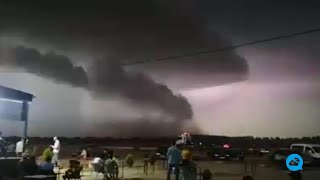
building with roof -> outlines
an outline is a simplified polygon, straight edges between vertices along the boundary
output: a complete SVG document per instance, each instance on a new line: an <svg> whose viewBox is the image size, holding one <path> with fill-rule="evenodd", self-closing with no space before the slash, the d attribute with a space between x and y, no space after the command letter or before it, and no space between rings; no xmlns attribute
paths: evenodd
<svg viewBox="0 0 320 180"><path fill-rule="evenodd" d="M29 105L35 97L33 94L14 89L0 85L0 104L2 101L3 106L4 106L4 110L0 116L5 116L7 121L8 120L17 120L24 121L25 125L24 130L24 136L27 137L28 135L28 117ZM15 116L15 118L10 118L12 113L7 112L12 110L10 108L6 108L5 106L8 106L8 103L4 103L4 102L15 103L13 104L17 103L21 104L18 109L14 109L14 111L19 111L17 112L12 112L14 113L12 114L17 114L20 116Z"/></svg>

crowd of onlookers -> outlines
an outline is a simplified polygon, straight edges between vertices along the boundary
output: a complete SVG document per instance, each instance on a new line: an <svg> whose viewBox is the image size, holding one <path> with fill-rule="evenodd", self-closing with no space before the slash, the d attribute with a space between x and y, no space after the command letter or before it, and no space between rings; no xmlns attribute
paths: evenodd
<svg viewBox="0 0 320 180"><path fill-rule="evenodd" d="M9 142L4 140L1 136L1 131L0 134L0 157L12 157L16 156L21 158L18 164L17 168L19 177L22 178L29 175L55 175L54 168L58 166L58 156L60 149L60 143L57 137L54 137L54 144L47 147L43 152L42 157L37 159L31 151L27 148L28 144L28 139L23 138L15 143Z"/></svg>
<svg viewBox="0 0 320 180"><path fill-rule="evenodd" d="M174 142L171 147L169 147L167 151L168 169L167 176L167 180L169 180L173 173L175 177L175 180L196 180L198 174L197 169L197 165L192 160L192 156L193 156L190 148L189 148L183 144L178 144ZM203 180L213 180L215 179L210 171L210 170L206 169L199 175L201 175ZM301 180L303 179L302 174L300 171L298 171L289 173L290 180ZM253 177L248 175L241 178L244 180L253 180Z"/></svg>
<svg viewBox="0 0 320 180"><path fill-rule="evenodd" d="M185 145L181 144L177 144L176 142L173 142L172 146L168 148L167 152L168 168L167 176L167 180L170 180L171 175L174 174L175 178L175 180L196 180L198 174L197 169L197 165L192 160L192 155L191 150L186 147L181 147ZM205 180L210 180L212 175L210 171L209 170L205 170L206 172L206 176L202 178Z"/></svg>
<svg viewBox="0 0 320 180"><path fill-rule="evenodd" d="M186 147L182 147L185 145L178 144L174 142L171 147L168 148L167 153L168 165L167 180L170 180L170 178L174 173L175 180L196 180L198 175L197 166L192 160L192 153L190 149ZM203 171L201 175L203 180L209 180L214 179L210 170L207 169ZM244 175L243 180L253 180L253 176L245 176Z"/></svg>
<svg viewBox="0 0 320 180"><path fill-rule="evenodd" d="M22 177L26 176L27 175L34 175L39 174L50 175L54 175L54 164L50 161L52 161L52 156L44 156L44 160L43 157L40 163L37 163L36 157L31 155L28 153L23 153L20 161L18 167L19 176Z"/></svg>
<svg viewBox="0 0 320 180"><path fill-rule="evenodd" d="M60 142L56 136L54 139L54 145L48 146L43 152L41 157L37 161L36 157L24 150L26 148L22 146L28 143L26 139L22 139L16 143L16 146L8 146L6 150L14 151L15 149L16 156L21 157L18 168L19 176L22 177L29 175L43 174L44 175L55 175L54 170L55 167L58 166L58 156L60 149ZM173 173L176 180L196 180L198 175L197 169L197 165L192 160L192 155L191 150L186 147L183 148L181 145L174 142L171 147L167 151L168 169L167 176L167 180L169 180ZM95 155L90 164L92 165L96 172L103 173L106 179L117 179L119 174L118 157L114 155L114 151L105 149L104 151L100 153ZM78 166L70 165L70 167L62 178L66 179L74 177L74 172L77 171L82 170L82 166L80 169L80 161ZM89 150L83 149L78 157L86 162L88 157L92 155ZM211 172L206 168L201 175L203 180L209 180L214 179ZM295 179L300 180L302 178L301 173L297 172L298 173L291 173L290 175L291 179ZM242 180L253 180L253 177L249 176L244 176ZM5 152L1 148L0 151ZM1 134L0 139L1 141Z"/></svg>
<svg viewBox="0 0 320 180"><path fill-rule="evenodd" d="M105 149L103 152L95 156L92 161L91 164L97 173L103 173L106 179L117 179L119 174L118 157L114 155L114 151ZM82 155L84 154L82 151Z"/></svg>

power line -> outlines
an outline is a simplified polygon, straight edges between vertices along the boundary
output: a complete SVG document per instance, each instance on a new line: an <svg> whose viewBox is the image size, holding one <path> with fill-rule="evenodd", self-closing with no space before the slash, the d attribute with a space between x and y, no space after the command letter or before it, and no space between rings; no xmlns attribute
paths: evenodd
<svg viewBox="0 0 320 180"><path fill-rule="evenodd" d="M190 57L197 56L205 54L211 54L219 52L227 51L236 49L242 47L258 44L268 42L284 39L288 39L304 35L313 33L320 32L320 27L312 29L311 29L304 31L291 34L285 35L276 36L268 38L244 43L236 45L219 48L205 51L201 51L189 53L161 58L150 59L132 62L124 63L121 64L124 66L128 66L132 65L149 63L159 61L178 59L186 57ZM14 73L11 71L3 70L5 71L0 71L0 73ZM15 73L20 73L18 72L20 71L15 71ZM25 73L27 72L19 72L21 73Z"/></svg>
<svg viewBox="0 0 320 180"><path fill-rule="evenodd" d="M5 71L0 71L0 73L15 73L13 74L19 73L23 73L27 74L29 72L21 71L12 70L14 71L3 70Z"/></svg>
<svg viewBox="0 0 320 180"><path fill-rule="evenodd" d="M219 48L206 51L201 51L189 53L161 58L151 59L143 60L130 63L124 63L121 65L127 66L131 65L148 63L153 62L160 61L177 59L186 57L190 57L197 56L205 54L210 54L225 51L233 50L237 48L263 43L273 41L284 39L288 39L304 35L313 33L320 32L320 27L312 29L311 29L304 31L291 34L285 35L276 36L264 39L258 40L253 41L240 44L236 45Z"/></svg>

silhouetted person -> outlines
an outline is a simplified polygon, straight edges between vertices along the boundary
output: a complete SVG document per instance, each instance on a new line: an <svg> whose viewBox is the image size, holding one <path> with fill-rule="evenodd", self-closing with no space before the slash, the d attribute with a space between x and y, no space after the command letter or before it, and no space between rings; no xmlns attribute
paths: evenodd
<svg viewBox="0 0 320 180"><path fill-rule="evenodd" d="M253 180L253 177L251 176L245 176L241 179L246 180Z"/></svg>
<svg viewBox="0 0 320 180"><path fill-rule="evenodd" d="M109 153L108 149L104 149L102 158L103 160L107 160L109 157Z"/></svg>
<svg viewBox="0 0 320 180"><path fill-rule="evenodd" d="M97 156L93 159L92 164L96 164L97 168L98 173L99 172L102 172L103 174L104 170L104 162L103 158L105 155L103 154L101 154Z"/></svg>
<svg viewBox="0 0 320 180"><path fill-rule="evenodd" d="M179 169L180 173L179 174L180 177L178 178L181 180L196 180L197 178L197 166L192 160L192 152L189 150L183 150L182 153L182 160Z"/></svg>
<svg viewBox="0 0 320 180"><path fill-rule="evenodd" d="M202 179L205 180L211 180L212 176L212 172L210 170L206 169L205 169L202 174Z"/></svg>
<svg viewBox="0 0 320 180"><path fill-rule="evenodd" d="M92 156L91 152L91 148L88 148L86 149L87 153L87 158L91 158Z"/></svg>
<svg viewBox="0 0 320 180"><path fill-rule="evenodd" d="M117 157L114 155L114 151L113 150L109 150L108 153L107 159L109 159L117 161Z"/></svg>
<svg viewBox="0 0 320 180"><path fill-rule="evenodd" d="M180 179L179 178L179 165L181 161L181 150L177 147L176 142L173 142L172 146L168 148L167 154L168 164L167 180L170 180L170 176L173 169L174 169L176 180Z"/></svg>
<svg viewBox="0 0 320 180"><path fill-rule="evenodd" d="M118 179L119 167L117 163L117 159L115 155L114 157L113 151L109 151L109 158L105 160L104 165L105 163L104 172L104 173L107 179Z"/></svg>
<svg viewBox="0 0 320 180"><path fill-rule="evenodd" d="M40 167L40 173L43 174L49 175L54 174L54 164L52 164L52 160L50 156L47 156L45 160Z"/></svg>
<svg viewBox="0 0 320 180"><path fill-rule="evenodd" d="M300 171L295 171L297 172L291 172L289 175L291 180L302 180L302 175Z"/></svg>
<svg viewBox="0 0 320 180"><path fill-rule="evenodd" d="M109 158L112 159L114 158L114 152L115 151L111 150L109 152Z"/></svg>
<svg viewBox="0 0 320 180"><path fill-rule="evenodd" d="M18 166L20 177L22 177L28 175L32 175L36 174L36 173L38 169L35 159L34 155L33 157L28 157L30 156L26 153L23 153L22 156L22 158L20 162L19 161L19 166Z"/></svg>
<svg viewBox="0 0 320 180"><path fill-rule="evenodd" d="M6 143L2 136L2 132L0 130L0 157L6 157L7 156L6 149Z"/></svg>
<svg viewBox="0 0 320 180"><path fill-rule="evenodd" d="M63 177L64 180L69 179L69 180L72 179L81 179L81 175L80 174L82 170L82 166L81 166L79 161L77 161L75 162L70 164L70 168L65 172L65 176L64 174Z"/></svg>
<svg viewBox="0 0 320 180"><path fill-rule="evenodd" d="M7 149L6 147L7 155L8 156L12 156L10 157L15 156L15 150L16 148L15 143L9 142L11 143L7 143Z"/></svg>

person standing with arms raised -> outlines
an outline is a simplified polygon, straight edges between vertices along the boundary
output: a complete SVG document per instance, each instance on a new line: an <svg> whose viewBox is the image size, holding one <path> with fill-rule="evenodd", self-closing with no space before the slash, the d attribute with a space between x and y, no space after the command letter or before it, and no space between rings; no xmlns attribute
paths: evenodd
<svg viewBox="0 0 320 180"><path fill-rule="evenodd" d="M60 148L61 148L59 139L56 137L53 138L54 142L54 145L50 146L53 148L53 152L52 163L56 166L58 166L59 156Z"/></svg>

